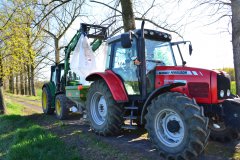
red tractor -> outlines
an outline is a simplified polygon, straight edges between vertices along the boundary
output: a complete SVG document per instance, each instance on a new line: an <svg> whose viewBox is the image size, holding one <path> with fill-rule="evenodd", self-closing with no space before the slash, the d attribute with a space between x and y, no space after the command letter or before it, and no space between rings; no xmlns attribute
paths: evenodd
<svg viewBox="0 0 240 160"><path fill-rule="evenodd" d="M77 83L72 84L68 82L67 74L69 71L69 60L65 61L65 69L62 64L63 74L57 73L58 77L55 90L50 92L51 88L46 83L43 88L43 108L45 113L49 113L56 109L56 115L62 119L61 115L66 115L66 100L70 100L77 104L79 110L86 110L87 117L94 132L101 135L114 135L119 133L123 129L136 129L140 126L144 125L152 142L166 159L195 159L204 149L207 144L210 133L212 138L222 140L230 140L237 137L240 126L240 103L239 99L230 93L230 80L227 73L197 68L187 67L180 49L180 44L189 44L189 53L192 54L192 47L190 41L175 42L171 42L171 35L154 30L144 29L144 21L141 28L108 39L107 42L108 46L106 68L104 72L91 73L85 80L92 82L90 86L83 86ZM90 26L80 31L88 36ZM176 57L180 57L181 63L177 63ZM105 35L106 27L104 29L101 34ZM49 99L55 96L55 101ZM103 35L102 40L107 38ZM69 58L68 52L65 56ZM61 72L58 68L57 72Z"/></svg>

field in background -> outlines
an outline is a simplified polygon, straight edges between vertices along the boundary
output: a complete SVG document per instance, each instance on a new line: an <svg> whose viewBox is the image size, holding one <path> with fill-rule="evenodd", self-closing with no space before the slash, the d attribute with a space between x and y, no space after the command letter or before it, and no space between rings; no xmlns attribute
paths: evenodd
<svg viewBox="0 0 240 160"><path fill-rule="evenodd" d="M236 95L236 81L231 81L231 93L235 95Z"/></svg>

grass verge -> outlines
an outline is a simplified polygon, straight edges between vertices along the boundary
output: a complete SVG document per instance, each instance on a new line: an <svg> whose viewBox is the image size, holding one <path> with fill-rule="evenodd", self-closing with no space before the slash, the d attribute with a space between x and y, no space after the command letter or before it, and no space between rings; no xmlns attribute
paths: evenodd
<svg viewBox="0 0 240 160"><path fill-rule="evenodd" d="M74 160L81 159L78 154L77 150L73 148L67 148L65 144L55 135L47 131L42 127L33 123L31 116L24 116L22 111L25 109L23 107L7 101L7 111L8 115L1 115L0 118L0 159L9 160L29 160L36 159L47 160L51 159L66 160Z"/></svg>

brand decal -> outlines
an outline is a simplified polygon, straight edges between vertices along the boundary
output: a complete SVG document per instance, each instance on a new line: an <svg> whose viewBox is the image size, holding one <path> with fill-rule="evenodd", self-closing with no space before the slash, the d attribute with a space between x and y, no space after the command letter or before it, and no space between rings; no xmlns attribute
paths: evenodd
<svg viewBox="0 0 240 160"><path fill-rule="evenodd" d="M167 70L163 71L157 71L157 75L198 75L196 71L190 72L192 71L182 70Z"/></svg>

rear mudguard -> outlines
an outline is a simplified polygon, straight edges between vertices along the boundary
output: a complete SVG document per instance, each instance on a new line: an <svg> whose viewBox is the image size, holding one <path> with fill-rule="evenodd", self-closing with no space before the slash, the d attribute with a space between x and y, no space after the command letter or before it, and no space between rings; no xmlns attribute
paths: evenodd
<svg viewBox="0 0 240 160"><path fill-rule="evenodd" d="M177 87L186 85L185 83L177 82L179 83L175 83L163 85L163 86L153 91L148 97L143 106L143 108L141 114L141 124L143 124L144 119L144 115L145 115L147 111L147 107L155 97L159 96L159 95L164 93L167 92L168 92L172 89Z"/></svg>
<svg viewBox="0 0 240 160"><path fill-rule="evenodd" d="M224 115L224 120L226 125L239 130L240 132L240 98L236 98L232 99L228 99L226 100L222 103Z"/></svg>
<svg viewBox="0 0 240 160"><path fill-rule="evenodd" d="M112 94L115 101L119 103L128 102L129 100L127 94L125 90L125 88L122 82L118 76L110 70L106 70L105 72L101 72L93 73L86 77L86 80L89 81L95 81L99 79L104 79L104 80L108 86Z"/></svg>

